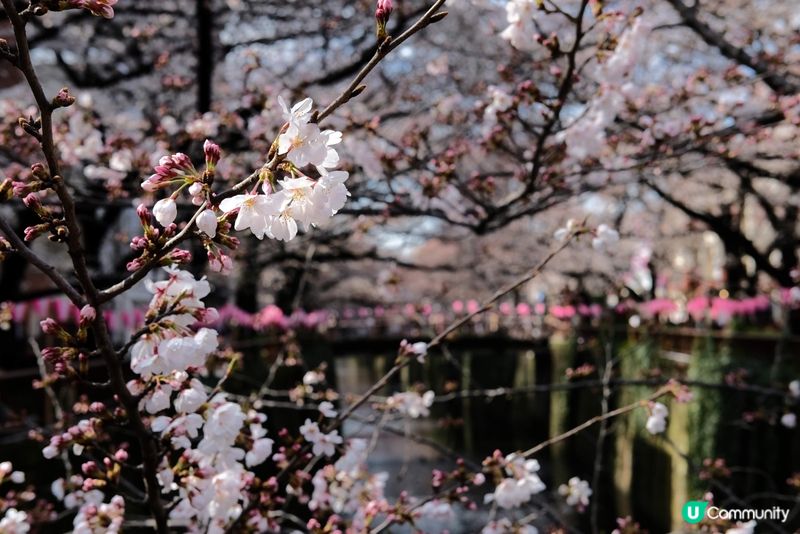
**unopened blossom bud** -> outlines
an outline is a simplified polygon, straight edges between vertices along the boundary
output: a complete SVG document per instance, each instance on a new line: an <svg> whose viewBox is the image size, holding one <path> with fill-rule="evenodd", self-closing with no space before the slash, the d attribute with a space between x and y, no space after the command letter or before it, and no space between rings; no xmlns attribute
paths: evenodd
<svg viewBox="0 0 800 534"><path fill-rule="evenodd" d="M218 237L218 242L227 248L234 250L239 247L240 241L237 237L228 235L222 235Z"/></svg>
<svg viewBox="0 0 800 534"><path fill-rule="evenodd" d="M140 251L146 248L148 244L148 240L142 236L134 236L131 241L130 246L132 250L136 251Z"/></svg>
<svg viewBox="0 0 800 534"><path fill-rule="evenodd" d="M42 349L41 353L44 360L49 362L53 362L61 359L63 352L60 347L47 347Z"/></svg>
<svg viewBox="0 0 800 534"><path fill-rule="evenodd" d="M215 143L209 140L206 140L203 147L204 149L205 160L207 169L213 172L216 166L220 159L221 155L221 151L219 146Z"/></svg>
<svg viewBox="0 0 800 534"><path fill-rule="evenodd" d="M32 226L26 227L24 231L24 240L29 242L32 241L43 234L49 231L49 225L45 223Z"/></svg>
<svg viewBox="0 0 800 534"><path fill-rule="evenodd" d="M192 257L190 252L188 250L178 249L174 249L162 260L161 265L169 265L170 263L179 264L185 264L191 262Z"/></svg>
<svg viewBox="0 0 800 534"><path fill-rule="evenodd" d="M91 476L98 471L97 465L95 461L87 461L82 464L81 469L83 473L87 476Z"/></svg>
<svg viewBox="0 0 800 534"><path fill-rule="evenodd" d="M152 175L141 184L143 189L151 192L163 187L170 185L171 181L183 179L195 181L200 178L190 159L186 154L180 153L174 154L162 157L155 168L155 174Z"/></svg>
<svg viewBox="0 0 800 534"><path fill-rule="evenodd" d="M386 25L393 10L393 4L392 0L377 0L375 15L377 26L377 35L379 40L384 40L387 36Z"/></svg>
<svg viewBox="0 0 800 534"><path fill-rule="evenodd" d="M114 17L114 11L113 7L117 2L119 0L70 0L74 3L75 7L79 7L84 9L96 16L110 19Z"/></svg>
<svg viewBox="0 0 800 534"><path fill-rule="evenodd" d="M64 86L57 94L54 98L52 102L53 106L57 108L62 107L68 107L75 103L75 97L71 95L68 88Z"/></svg>
<svg viewBox="0 0 800 534"><path fill-rule="evenodd" d="M47 169L43 163L38 162L31 165L31 176L36 179L44 181L50 178L50 175Z"/></svg>
<svg viewBox="0 0 800 534"><path fill-rule="evenodd" d="M153 206L153 213L156 219L162 226L166 227L173 223L177 215L177 206L174 200L170 197L160 200Z"/></svg>
<svg viewBox="0 0 800 534"><path fill-rule="evenodd" d="M20 181L13 181L12 184L13 195L19 197L24 197L29 194L37 191L41 190L41 183L37 181L24 182Z"/></svg>
<svg viewBox="0 0 800 534"><path fill-rule="evenodd" d="M43 333L49 335L54 335L59 333L62 329L55 320L51 318L48 318L41 321L40 324Z"/></svg>
<svg viewBox="0 0 800 534"><path fill-rule="evenodd" d="M145 260L141 258L137 258L125 264L127 271L131 272L136 271L144 267L145 263Z"/></svg>
<svg viewBox="0 0 800 534"><path fill-rule="evenodd" d="M198 217L196 221L197 227L203 232L211 238L215 238L217 227L217 217L214 211L210 209L206 209Z"/></svg>
<svg viewBox="0 0 800 534"><path fill-rule="evenodd" d="M42 208L41 202L38 196L32 193L24 197L23 200L24 205L30 209L38 213Z"/></svg>
<svg viewBox="0 0 800 534"><path fill-rule="evenodd" d="M147 226L151 224L151 215L149 210L144 204L140 204L137 208L137 214L143 226Z"/></svg>
<svg viewBox="0 0 800 534"><path fill-rule="evenodd" d="M81 308L80 313L80 323L88 322L86 323L93 321L96 317L96 312L95 308L89 305L86 305Z"/></svg>

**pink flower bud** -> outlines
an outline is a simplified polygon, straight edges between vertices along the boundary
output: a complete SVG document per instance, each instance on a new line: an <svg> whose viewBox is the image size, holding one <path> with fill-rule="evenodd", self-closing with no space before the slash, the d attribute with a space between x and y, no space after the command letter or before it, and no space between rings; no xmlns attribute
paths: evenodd
<svg viewBox="0 0 800 534"><path fill-rule="evenodd" d="M149 226L151 223L151 214L147 207L143 204L140 204L137 208L137 214L143 226Z"/></svg>
<svg viewBox="0 0 800 534"><path fill-rule="evenodd" d="M140 269L144 266L145 262L142 258L137 258L127 263L126 268L129 271L135 271Z"/></svg>
<svg viewBox="0 0 800 534"><path fill-rule="evenodd" d="M88 461L83 463L81 467L82 472L86 475L90 476L97 471L97 466L96 462L92 461Z"/></svg>
<svg viewBox="0 0 800 534"><path fill-rule="evenodd" d="M31 193L23 198L23 202L25 206L35 211L40 210L41 208L41 203L39 197L35 193Z"/></svg>
<svg viewBox="0 0 800 534"><path fill-rule="evenodd" d="M93 321L96 317L96 309L89 305L85 305L80 311L80 318L81 322L89 322Z"/></svg>
<svg viewBox="0 0 800 534"><path fill-rule="evenodd" d="M75 7L80 7L88 11L93 15L109 19L113 18L115 13L113 7L117 2L119 0L80 0Z"/></svg>
<svg viewBox="0 0 800 534"><path fill-rule="evenodd" d="M38 190L34 184L35 183L27 183L19 181L13 181L12 184L13 194L18 197L23 197L33 192Z"/></svg>
<svg viewBox="0 0 800 534"><path fill-rule="evenodd" d="M75 97L71 95L68 88L64 87L57 94L53 100L53 105L56 107L68 107L75 103Z"/></svg>
<svg viewBox="0 0 800 534"><path fill-rule="evenodd" d="M34 226L26 227L24 230L24 241L31 241L35 239L47 231L48 231L48 224L40 224Z"/></svg>
<svg viewBox="0 0 800 534"><path fill-rule="evenodd" d="M135 251L140 251L146 248L148 244L148 240L142 236L136 236L132 238L130 245L131 249Z"/></svg>
<svg viewBox="0 0 800 534"><path fill-rule="evenodd" d="M175 249L168 254L165 258L166 264L173 263L178 264L182 264L189 263L192 257L190 252L187 250L179 249Z"/></svg>
<svg viewBox="0 0 800 534"><path fill-rule="evenodd" d="M219 146L215 143L209 140L204 141L204 150L206 165L212 171L221 158L221 151Z"/></svg>
<svg viewBox="0 0 800 534"><path fill-rule="evenodd" d="M382 40L387 38L386 25L393 10L393 5L392 0L378 0L376 7L375 16L377 24L377 37Z"/></svg>
<svg viewBox="0 0 800 534"><path fill-rule="evenodd" d="M379 21L383 20L384 24L393 11L393 0L377 0L376 11L376 17Z"/></svg>
<svg viewBox="0 0 800 534"><path fill-rule="evenodd" d="M51 318L48 318L41 321L40 323L43 333L48 335L52 335L56 334L62 330L61 328L55 320Z"/></svg>

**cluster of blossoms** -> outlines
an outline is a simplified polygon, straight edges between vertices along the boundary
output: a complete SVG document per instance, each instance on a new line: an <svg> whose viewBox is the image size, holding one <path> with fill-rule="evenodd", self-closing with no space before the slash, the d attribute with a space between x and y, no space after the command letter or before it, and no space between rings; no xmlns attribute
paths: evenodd
<svg viewBox="0 0 800 534"><path fill-rule="evenodd" d="M5 510L4 516L0 517L0 533L17 534L26 534L30 529L29 517L26 512L11 506ZM4 460L0 465L0 484L7 482L14 484L24 484L26 479L24 472L14 470L12 463Z"/></svg>
<svg viewBox="0 0 800 534"><path fill-rule="evenodd" d="M496 486L494 492L485 496L485 502L494 502L503 509L517 508L529 502L533 496L545 490L546 486L537 474L540 468L538 461L527 459L515 452L503 457L499 451L495 451L494 455L484 461L484 466L491 469L494 475Z"/></svg>
<svg viewBox="0 0 800 534"><path fill-rule="evenodd" d="M222 532L241 515L247 503L247 490L256 478L249 469L265 462L272 455L273 442L264 428L265 416L253 410L245 411L239 403L228 400L226 394L204 385L206 359L218 349L217 331L197 325L216 319L216 310L206 307L202 299L211 291L208 282L170 266L165 280L146 284L153 295L146 318L146 326L132 345L130 367L137 377L128 383L128 390L138 400L140 411L151 431L160 437L161 461L158 477L163 493L176 503L169 512L171 520L206 532ZM129 459L124 447L100 462L89 460L82 465L83 477L54 487L53 492L69 508L79 508L74 523L75 531L83 533L116 532L121 528L125 502L117 495L105 503L102 488L113 487L119 482L121 466ZM91 417L82 419L61 434L52 437L43 454L47 459L68 451L80 457L107 438L105 421L125 417L125 411L113 410L96 401L84 409ZM45 326L50 333L63 341L86 336L71 336L56 325L48 322ZM8 466L11 478L19 478ZM62 358L67 349L60 348Z"/></svg>
<svg viewBox="0 0 800 534"><path fill-rule="evenodd" d="M73 532L76 534L92 534L102 532L113 534L121 533L124 518L125 508L125 504L124 500L121 496L117 495L112 497L109 503L90 503L81 507L74 520L74 528Z"/></svg>
<svg viewBox="0 0 800 534"><path fill-rule="evenodd" d="M203 245L207 252L210 267L215 271L226 272L232 268L232 260L221 248L235 249L239 244L238 239L229 235L230 224L225 217L218 217L211 201L213 197L212 189L215 179L217 165L221 157L220 147L207 139L204 144L205 168L200 172L186 154L180 153L164 156L159 160L154 173L141 183L143 189L148 192L154 192L161 189L178 187L173 193L155 203L151 213L144 205L140 205L137 211L144 231L144 235L133 237L130 247L141 255L127 265L129 270L137 270L156 258L162 265L185 263L192 258L187 250L174 249L162 259L157 255L177 233L178 197L185 188L190 195L192 204L202 209L194 219ZM162 228L154 227L153 217Z"/></svg>
<svg viewBox="0 0 800 534"><path fill-rule="evenodd" d="M312 451L314 455L331 457L335 454L337 445L341 444L343 440L336 429L326 434L319 428L319 424L306 418L304 425L300 426L300 432L305 440L312 445ZM329 409L327 407L323 407L321 411Z"/></svg>
<svg viewBox="0 0 800 534"><path fill-rule="evenodd" d="M153 376L185 371L191 368L199 368L203 366L207 357L218 348L217 331L202 327L196 331L191 327L198 323L207 323L214 322L218 315L215 308L206 308L202 300L210 293L210 284L204 279L196 280L192 274L170 266L165 270L168 276L166 280L147 283L148 290L153 294L149 307L147 318L154 325L136 341L131 350L131 369L146 380ZM151 397L157 392L150 392Z"/></svg>
<svg viewBox="0 0 800 534"><path fill-rule="evenodd" d="M423 394L415 391L400 392L394 394L386 400L386 408L411 418L427 417L431 414L429 409L432 405L435 397L435 393L429 390Z"/></svg>
<svg viewBox="0 0 800 534"><path fill-rule="evenodd" d="M347 444L344 454L334 463L326 466L316 472L312 479L313 491L308 506L311 511L327 511L335 514L352 516L352 527L359 532L366 526L369 519L378 513L386 510L388 506L383 494L388 474L384 473L371 474L366 467L368 444L364 439L352 439Z"/></svg>
<svg viewBox="0 0 800 534"><path fill-rule="evenodd" d="M245 412L238 403L229 401L225 393L215 393L210 399L207 389L198 377L203 375L206 359L218 349L217 332L207 328L193 328L199 322L206 322L215 316L215 310L206 308L202 300L211 290L206 279L197 280L189 273L171 268L165 281L148 284L153 296L150 306L149 330L132 348L131 368L139 377L128 384L129 389L139 397L144 412L157 415L150 420L150 429L161 436L162 445L169 444L170 454L165 455L158 475L164 493L179 496L178 503L170 512L170 518L210 532L221 532L243 512L246 490L255 476L247 468L262 464L272 453L273 443L263 426L266 416L253 410Z"/></svg>
<svg viewBox="0 0 800 534"><path fill-rule="evenodd" d="M624 32L614 52L599 68L596 78L601 87L599 95L589 106L585 113L557 136L557 140L567 143L567 154L577 160L598 156L606 145L606 129L611 126L617 115L625 107L626 96L634 94L635 88L629 80L651 33L651 24L641 16L636 19L628 30Z"/></svg>
<svg viewBox="0 0 800 534"><path fill-rule="evenodd" d="M306 99L289 108L283 100L279 99L286 123L277 141L277 156L283 158L280 168L286 173L286 177L278 180L272 172L263 172L262 194L256 190L224 199L220 204L220 209L227 214L236 213L234 228L238 230L248 229L260 240L265 236L287 242L296 236L299 228L305 229L323 224L343 207L349 194L344 184L348 177L348 172L333 170L339 165L339 156L334 147L342 141L341 133L333 130L322 130L312 119L313 100ZM319 175L317 181L302 173L305 167L314 167Z"/></svg>

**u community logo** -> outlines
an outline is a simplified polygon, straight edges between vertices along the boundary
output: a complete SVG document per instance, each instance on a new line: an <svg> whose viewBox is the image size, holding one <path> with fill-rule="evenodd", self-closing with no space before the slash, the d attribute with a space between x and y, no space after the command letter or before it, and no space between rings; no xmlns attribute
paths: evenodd
<svg viewBox="0 0 800 534"><path fill-rule="evenodd" d="M790 510L776 506L764 509L754 509L750 508L742 509L732 509L722 508L715 506L708 507L709 503L706 501L689 501L682 507L682 518L689 524L696 524L707 517L712 520L741 521L760 521L764 520L777 521L784 523L788 520Z"/></svg>

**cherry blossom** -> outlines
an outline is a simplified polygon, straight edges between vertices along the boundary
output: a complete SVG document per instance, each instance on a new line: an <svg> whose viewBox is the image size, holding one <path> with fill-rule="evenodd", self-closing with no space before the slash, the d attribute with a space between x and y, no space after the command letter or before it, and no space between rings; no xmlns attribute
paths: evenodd
<svg viewBox="0 0 800 534"><path fill-rule="evenodd" d="M487 494L485 498L486 502L495 502L499 506L506 509L515 508L529 502L532 496L543 491L547 488L536 473L541 469L537 460L527 460L515 452L505 457L503 471L507 476L500 481L492 494Z"/></svg>
<svg viewBox="0 0 800 534"><path fill-rule="evenodd" d="M290 109L281 95L276 98L283 112L283 118L288 124L295 123L303 124L308 122L311 117L311 111L313 107L313 101L311 98L307 98L295 104Z"/></svg>
<svg viewBox="0 0 800 534"><path fill-rule="evenodd" d="M287 201L286 195L281 193L274 194L244 194L225 199L220 203L220 209L227 214L238 209L238 213L233 227L238 231L249 229L258 239L262 239L267 232L271 220L279 215L284 208Z"/></svg>
<svg viewBox="0 0 800 534"><path fill-rule="evenodd" d="M325 417L330 418L334 418L337 416L337 412L334 408L334 405L328 401L324 401L319 404L318 408L321 414Z"/></svg>
<svg viewBox="0 0 800 534"><path fill-rule="evenodd" d="M410 343L406 340L403 340L400 345L401 352L405 352L412 357L416 358L419 363L423 363L426 358L428 350L428 345L424 342L420 342Z"/></svg>
<svg viewBox="0 0 800 534"><path fill-rule="evenodd" d="M666 429L666 418L669 414L668 408L663 404L659 402L651 403L650 414L645 425L647 430L653 435L663 433Z"/></svg>
<svg viewBox="0 0 800 534"><path fill-rule="evenodd" d="M506 3L506 12L509 25L501 34L502 38L509 41L512 46L521 50L531 50L535 44L534 37L536 33L536 28L534 24L534 13L537 9L535 0L511 0Z"/></svg>
<svg viewBox="0 0 800 534"><path fill-rule="evenodd" d="M576 477L571 477L567 484L562 484L558 489L559 494L565 497L567 505L583 510L589 505L589 500L592 494L592 490L589 486L588 482Z"/></svg>

